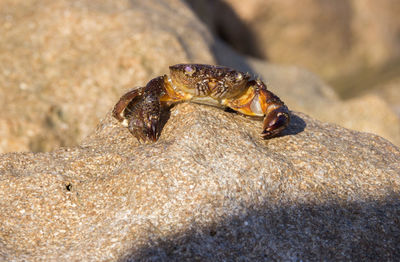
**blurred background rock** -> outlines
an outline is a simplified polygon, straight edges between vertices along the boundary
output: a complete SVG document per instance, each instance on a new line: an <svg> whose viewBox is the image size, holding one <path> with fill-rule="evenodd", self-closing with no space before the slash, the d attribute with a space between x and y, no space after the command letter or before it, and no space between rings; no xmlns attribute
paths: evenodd
<svg viewBox="0 0 400 262"><path fill-rule="evenodd" d="M231 0L200 1L186 0L198 18L179 0L156 0L151 5L144 1L78 0L38 0L32 1L2 0L0 7L0 152L25 151L50 151L58 147L76 145L93 130L122 93L135 86L143 85L152 78L168 72L168 65L179 63L215 63L234 67L262 78L288 105L291 110L302 111L321 120L335 123L348 128L379 134L400 146L400 37L399 2L394 0L337 1L319 0L294 1L260 0L243 1Z"/></svg>
<svg viewBox="0 0 400 262"><path fill-rule="evenodd" d="M201 19L212 31L216 35L240 52L255 57L277 63L297 65L304 67L318 74L336 89L339 95L346 98L356 96L369 90L381 88L387 83L400 78L400 20L397 16L400 12L400 2L395 0L376 1L372 0L340 0L336 1L322 0L289 1L269 0L252 0L244 2L237 0L187 0Z"/></svg>

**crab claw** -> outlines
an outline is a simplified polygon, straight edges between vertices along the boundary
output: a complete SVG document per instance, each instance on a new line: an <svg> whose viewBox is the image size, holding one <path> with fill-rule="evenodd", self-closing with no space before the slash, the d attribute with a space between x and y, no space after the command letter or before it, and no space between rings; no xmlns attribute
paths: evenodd
<svg viewBox="0 0 400 262"><path fill-rule="evenodd" d="M159 132L159 127L161 112L160 96L162 95L164 82L164 77L157 77L152 80L144 87L131 91L124 95L116 105L113 112L114 117L124 124L128 129L141 143L150 141L153 142L157 141Z"/></svg>
<svg viewBox="0 0 400 262"><path fill-rule="evenodd" d="M159 116L153 114L149 115L145 112L139 109L138 109L135 116L131 118L128 125L128 129L139 141L140 142L145 142L150 141L155 142L158 138L158 134Z"/></svg>
<svg viewBox="0 0 400 262"><path fill-rule="evenodd" d="M146 131L146 134L148 138L154 142L157 141L158 137L158 129L159 123L159 119L157 116L157 119L151 119L150 122L149 126Z"/></svg>
<svg viewBox="0 0 400 262"><path fill-rule="evenodd" d="M263 131L260 135L265 138L270 138L275 136L288 126L290 119L290 117L288 109L285 105L282 105L275 109L274 109L267 114L266 115L264 119Z"/></svg>

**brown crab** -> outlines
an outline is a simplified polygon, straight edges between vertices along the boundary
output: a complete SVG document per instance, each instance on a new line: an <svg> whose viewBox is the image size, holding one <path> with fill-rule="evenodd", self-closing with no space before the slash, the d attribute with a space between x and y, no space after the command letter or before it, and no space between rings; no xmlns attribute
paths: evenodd
<svg viewBox="0 0 400 262"><path fill-rule="evenodd" d="M137 88L129 91L120 98L113 111L113 116L123 124L140 142L157 141L159 134L161 108L183 101L192 101L197 103L230 108L246 115L255 116L264 116L264 122L261 137L268 138L275 136L287 127L290 119L288 109L278 97L268 90L265 84L259 80L251 80L249 74L232 69L228 67L200 64L178 64L169 67L170 71L170 76L165 75L154 78L144 87Z"/></svg>

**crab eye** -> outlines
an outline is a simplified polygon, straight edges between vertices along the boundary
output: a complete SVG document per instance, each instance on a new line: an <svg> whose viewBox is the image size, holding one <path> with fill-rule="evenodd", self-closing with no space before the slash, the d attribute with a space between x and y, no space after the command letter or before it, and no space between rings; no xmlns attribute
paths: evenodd
<svg viewBox="0 0 400 262"><path fill-rule="evenodd" d="M188 65L188 67L187 65L184 69L185 71L185 75L191 76L195 73L196 69L195 68Z"/></svg>
<svg viewBox="0 0 400 262"><path fill-rule="evenodd" d="M235 74L235 79L236 81L240 81L243 80L243 74L239 72Z"/></svg>

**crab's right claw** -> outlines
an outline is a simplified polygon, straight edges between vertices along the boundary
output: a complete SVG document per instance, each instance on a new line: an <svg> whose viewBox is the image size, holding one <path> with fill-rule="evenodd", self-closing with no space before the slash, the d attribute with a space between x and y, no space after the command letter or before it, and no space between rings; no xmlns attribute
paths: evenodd
<svg viewBox="0 0 400 262"><path fill-rule="evenodd" d="M159 126L159 121L160 113L155 112L159 110L159 106L154 106L152 109L153 112L148 112L142 109L137 109L133 114L131 118L128 123L128 130L142 143L150 142L154 142L158 140ZM139 103L139 106L144 104ZM143 106L146 107L148 106Z"/></svg>
<svg viewBox="0 0 400 262"><path fill-rule="evenodd" d="M161 110L160 97L163 91L164 79L163 77L159 77L150 81L146 86L129 92L122 96L120 100L114 108L113 116L125 125L134 136L141 142L154 142L158 139Z"/></svg>
<svg viewBox="0 0 400 262"><path fill-rule="evenodd" d="M264 120L263 131L260 135L265 138L269 138L273 137L277 135L288 126L290 119L290 117L288 109L285 105L282 105L275 109L274 109L265 116Z"/></svg>

